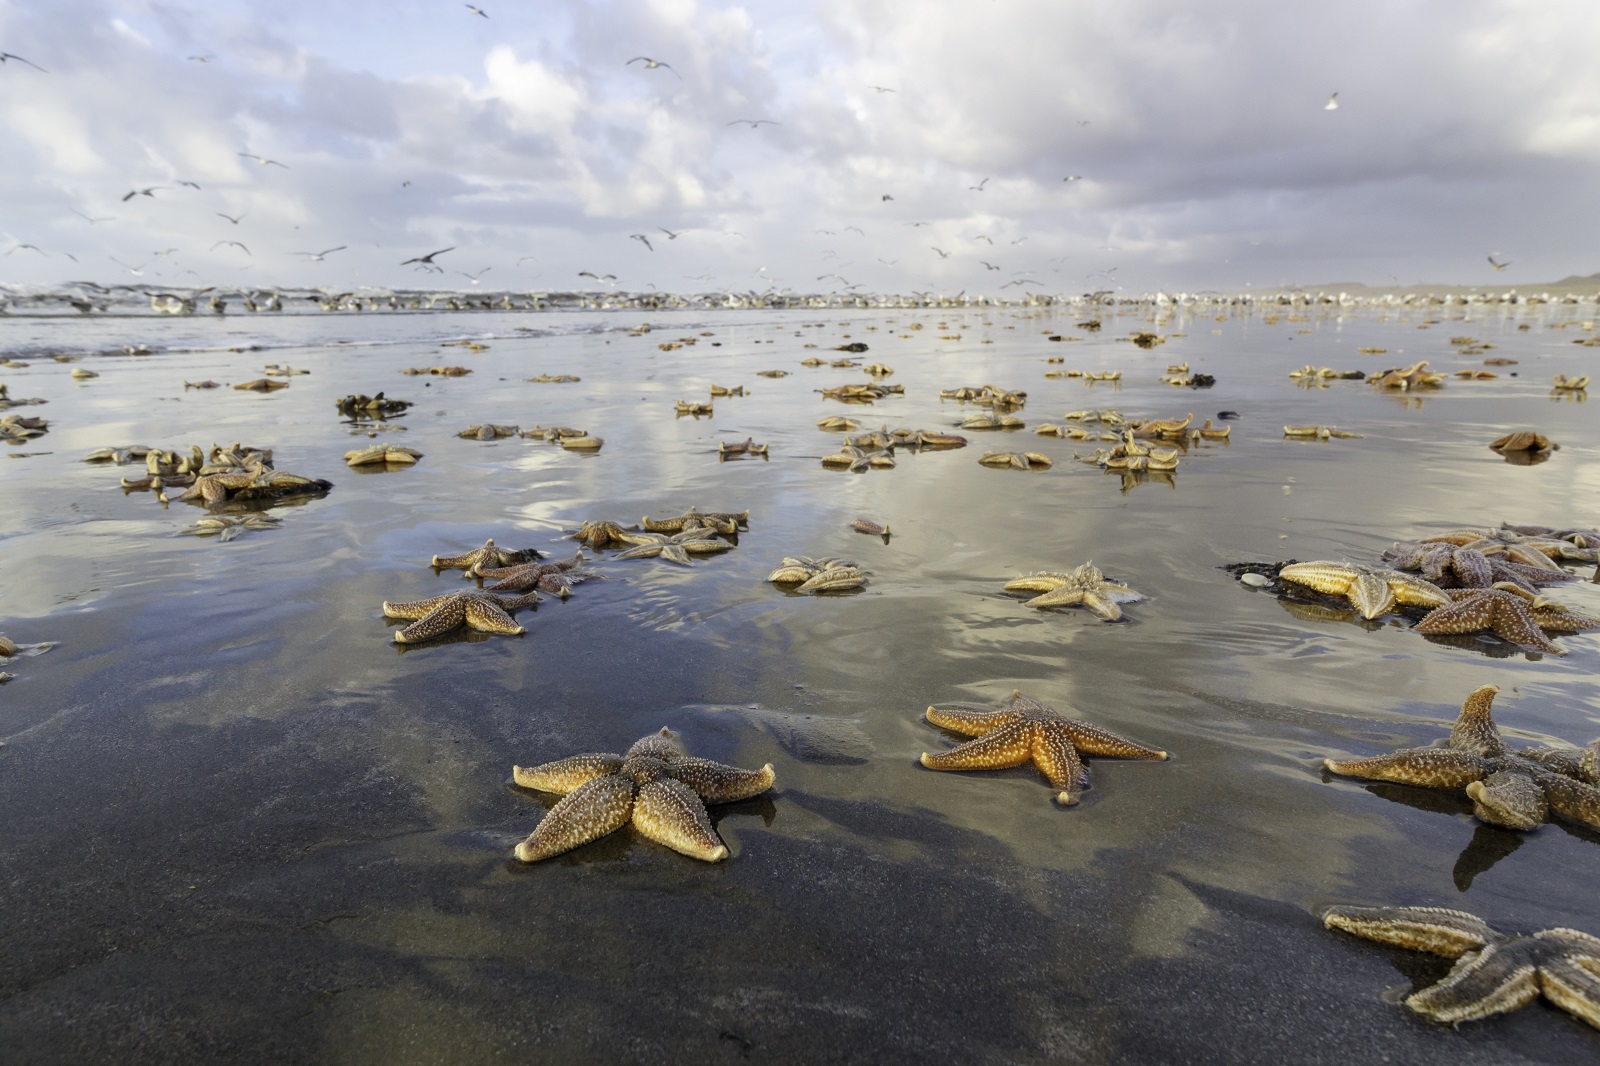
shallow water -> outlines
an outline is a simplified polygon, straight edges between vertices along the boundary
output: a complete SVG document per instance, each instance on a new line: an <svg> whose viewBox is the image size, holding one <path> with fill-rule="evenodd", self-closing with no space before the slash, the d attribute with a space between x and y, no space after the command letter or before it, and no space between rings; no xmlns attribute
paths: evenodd
<svg viewBox="0 0 1600 1066"><path fill-rule="evenodd" d="M1102 312L1094 334L1069 310L392 315L111 321L0 320L0 349L29 363L0 377L51 430L0 461L3 631L18 641L61 641L0 688L0 806L8 828L0 893L10 929L0 965L0 1049L56 1059L114 1046L136 1060L199 1057L428 1061L497 1058L892 1061L933 1055L1002 1061L1346 1061L1390 1054L1409 1062L1576 1061L1600 1051L1600 1035L1545 1004L1454 1031L1410 1016L1391 992L1443 974L1443 963L1323 931L1314 912L1329 902L1458 906L1515 932L1565 924L1599 933L1600 835L1554 823L1528 835L1478 825L1462 796L1325 777L1320 761L1438 740L1473 687L1498 684L1497 721L1515 739L1583 744L1600 734L1599 634L1561 636L1566 657L1540 656L1485 637L1434 643L1394 619L1364 624L1284 605L1218 569L1242 560L1373 558L1393 541L1464 526L1600 524L1593 409L1548 392L1552 375L1593 372L1579 308L1163 317ZM625 746L666 724L697 754L777 771L770 795L711 811L733 858L707 867L623 832L529 868L508 857L554 799L511 786L510 766ZM426 560L495 541L568 555L580 521L675 514L691 506L751 512L736 549L683 566L600 553L598 579L517 616L527 634L396 648L379 606L465 587ZM1063 810L1035 770L936 774L916 761L956 740L920 719L929 703L1001 704L1012 690L1174 754L1166 764L1091 758L1084 802ZM117 486L142 469L82 463L100 445L235 442L274 448L277 468L335 482L328 496L274 509L283 525L226 542L176 535L205 511ZM1035 436L1032 425L1089 406L1160 418L1239 411L1229 443L1192 446L1173 477L1133 483L1072 460L1090 445ZM900 453L896 468L850 475L818 464L839 442L816 419L947 429L977 407L938 400L938 389L987 383L1028 391L1022 432L969 432L967 449ZM1010 576L1089 560L1145 595L1112 624L1079 610L1034 611L1000 589ZM1424 359L1442 371L1482 365L1448 343L1466 334L1519 364L1409 398L1345 380L1302 390L1286 374L1305 363L1371 371ZM369 442L338 419L336 397L380 391L417 402L385 439L426 453L414 468L357 474L340 456ZM846 406L815 391L866 376L798 362L847 341L865 341L906 395ZM859 595L794 596L763 581L782 556L856 558L871 574ZM454 434L478 422L580 425L607 442L596 456L517 439L482 444ZM274 394L183 390L184 380L248 381L269 360L311 370ZM1536 466L1506 464L1486 442L1519 427L1542 430L1563 448ZM1046 452L1055 467L1027 473L978 465L986 448ZM704 419L675 417L676 399L705 400L709 384L747 386ZM1048 356L1082 369L1122 369L1120 385L1044 379ZM1283 440L1282 426L1310 422L1366 434L1325 443ZM1159 383L1166 364L1186 361L1218 385L1195 391ZM1551 591L1575 609L1600 613L1600 587L1581 581ZM766 440L771 458L718 461L718 440ZM402 377L401 367L470 365L466 378ZM891 524L888 543L847 529L857 516ZM1124 339L1135 328L1169 335L1150 351ZM529 384L541 372L580 374L578 384Z"/></svg>

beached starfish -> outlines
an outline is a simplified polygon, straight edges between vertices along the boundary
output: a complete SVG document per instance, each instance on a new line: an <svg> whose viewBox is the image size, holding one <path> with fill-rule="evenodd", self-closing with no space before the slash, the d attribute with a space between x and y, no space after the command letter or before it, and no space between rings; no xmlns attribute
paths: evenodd
<svg viewBox="0 0 1600 1066"><path fill-rule="evenodd" d="M1398 569L1419 571L1425 579L1445 589L1455 584L1469 588L1486 588L1506 580L1532 592L1537 586L1576 580L1576 575L1559 568L1534 567L1514 562L1500 555L1489 556L1478 550L1439 542L1412 542L1396 544L1382 555L1383 562Z"/></svg>
<svg viewBox="0 0 1600 1066"><path fill-rule="evenodd" d="M686 565L690 563L690 554L709 554L729 550L734 546L727 541L717 538L717 529L709 527L695 527L671 534L649 532L630 535L635 546L619 554L617 559L626 559L659 557L668 561Z"/></svg>
<svg viewBox="0 0 1600 1066"><path fill-rule="evenodd" d="M921 765L936 770L992 769L1014 767L1031 760L1057 790L1056 800L1064 805L1075 804L1088 778L1080 754L1100 755L1131 759L1166 760L1169 754L1076 719L1065 718L1041 703L1014 690L1008 710L989 712L928 707L924 716L933 725L976 738L940 754L921 754Z"/></svg>
<svg viewBox="0 0 1600 1066"><path fill-rule="evenodd" d="M571 586L597 576L594 572L580 569L584 557L580 551L570 559L552 562L535 562L505 567L478 568L475 572L476 576L495 580L494 584L486 586L484 592L504 594L536 589L567 599Z"/></svg>
<svg viewBox="0 0 1600 1066"><path fill-rule="evenodd" d="M1526 936L1501 935L1480 918L1465 912L1431 907L1335 907L1324 912L1323 925L1369 939L1459 960L1443 980L1405 998L1405 1005L1433 1021L1453 1024L1480 1019L1517 1009L1543 994L1552 1003L1594 1027L1600 1028L1600 938L1568 928L1549 929Z"/></svg>
<svg viewBox="0 0 1600 1066"><path fill-rule="evenodd" d="M1426 634L1461 634L1490 630L1503 639L1553 655L1566 655L1566 650L1545 636L1542 624L1533 611L1539 609L1551 628L1576 629L1587 628L1593 619L1566 610L1541 597L1535 598L1508 583L1491 589L1450 590L1459 594L1450 603L1432 611L1413 627L1418 632ZM1560 618L1567 624L1556 624Z"/></svg>
<svg viewBox="0 0 1600 1066"><path fill-rule="evenodd" d="M1532 748L1514 752L1506 746L1491 716L1492 701L1500 688L1486 684L1468 695L1445 746L1403 749L1384 755L1352 760L1324 759L1325 768L1336 774L1419 786L1464 790L1473 803L1475 815L1486 823L1517 829L1534 829L1549 819L1550 811L1596 829L1600 824L1600 740L1585 748Z"/></svg>
<svg viewBox="0 0 1600 1066"><path fill-rule="evenodd" d="M1600 552L1595 549L1583 547L1562 538L1523 534L1507 528L1489 530L1462 529L1421 539L1423 543L1440 542L1477 549L1487 555L1503 555L1515 562L1544 569L1558 569L1555 559L1595 563Z"/></svg>
<svg viewBox="0 0 1600 1066"><path fill-rule="evenodd" d="M1041 608L1064 606L1082 606L1106 620L1115 621L1121 618L1119 603L1138 601L1142 595L1126 585L1106 580L1102 572L1089 561L1068 572L1041 572L1014 579L1003 586L1006 591L1038 592L1043 593L1024 602L1026 606Z"/></svg>
<svg viewBox="0 0 1600 1066"><path fill-rule="evenodd" d="M529 863L564 853L612 832L631 821L642 835L688 856L712 862L728 857L728 851L710 824L705 805L740 801L770 789L776 777L770 763L755 772L687 755L670 731L665 728L636 742L625 754L583 754L529 768L513 767L514 782L522 787L565 795L515 850L515 857Z"/></svg>
<svg viewBox="0 0 1600 1066"><path fill-rule="evenodd" d="M1364 618L1374 619L1390 611L1396 604L1431 607L1445 606L1450 602L1442 589L1413 575L1396 570L1325 561L1312 561L1284 566L1279 574L1282 579L1306 586L1320 592L1347 598Z"/></svg>
<svg viewBox="0 0 1600 1066"><path fill-rule="evenodd" d="M441 569L457 568L467 570L469 575L477 576L481 567L508 567L534 561L540 558L542 553L534 549L510 550L497 547L491 537L482 547L457 556L433 555L431 566Z"/></svg>
<svg viewBox="0 0 1600 1066"><path fill-rule="evenodd" d="M749 510L737 513L700 512L692 505L689 510L680 516L654 520L645 515L642 521L644 529L651 532L676 533L691 529L708 528L722 533L731 534L737 533L741 527L748 529Z"/></svg>
<svg viewBox="0 0 1600 1066"><path fill-rule="evenodd" d="M484 632L508 635L522 635L526 630L512 619L508 613L538 603L539 597L535 591L521 596L504 596L478 590L463 590L421 601L401 603L384 602L383 610L386 617L412 620L412 624L394 632L395 643L417 643L445 634L463 626Z"/></svg>

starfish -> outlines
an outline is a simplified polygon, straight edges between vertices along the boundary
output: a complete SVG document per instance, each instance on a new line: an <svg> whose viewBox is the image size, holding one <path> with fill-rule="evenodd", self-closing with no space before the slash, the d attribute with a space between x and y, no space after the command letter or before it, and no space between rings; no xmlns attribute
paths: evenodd
<svg viewBox="0 0 1600 1066"><path fill-rule="evenodd" d="M644 529L651 532L676 533L691 529L708 528L722 533L735 534L741 527L748 529L749 510L737 513L710 512L702 513L693 506L681 516L653 520L646 516L641 520Z"/></svg>
<svg viewBox="0 0 1600 1066"><path fill-rule="evenodd" d="M1385 563L1403 570L1419 570L1425 579L1443 588L1453 583L1470 588L1486 588L1503 581L1511 582L1531 592L1536 586L1574 580L1577 576L1565 570L1526 566L1498 555L1490 556L1474 548L1459 547L1443 542L1396 544L1381 557Z"/></svg>
<svg viewBox="0 0 1600 1066"><path fill-rule="evenodd" d="M712 827L704 805L742 801L768 790L776 779L770 762L755 772L687 755L669 730L665 728L636 742L624 755L595 753L579 755L530 768L514 767L513 779L518 786L565 795L514 852L517 859L530 863L561 854L612 832L630 821L642 835L683 854L712 863L727 857L728 851Z"/></svg>
<svg viewBox="0 0 1600 1066"><path fill-rule="evenodd" d="M1042 572L1014 579L1004 586L1006 591L1022 591L1043 593L1026 601L1024 605L1039 608L1066 606L1083 606L1102 618L1111 621L1120 620L1122 613L1118 603L1136 601L1143 597L1129 586L1106 580L1102 572L1089 561L1069 572Z"/></svg>
<svg viewBox="0 0 1600 1066"><path fill-rule="evenodd" d="M1523 534L1507 528L1490 530L1461 529L1422 539L1422 543L1441 542L1477 549L1487 555L1503 555L1512 561L1546 570L1559 569L1555 559L1560 558L1583 562L1596 562L1600 554L1596 549L1584 548L1562 538Z"/></svg>
<svg viewBox="0 0 1600 1066"><path fill-rule="evenodd" d="M1515 525L1503 522L1501 528L1521 535L1566 540L1581 548L1600 548L1600 529L1562 528L1525 525Z"/></svg>
<svg viewBox="0 0 1600 1066"><path fill-rule="evenodd" d="M729 550L734 546L730 543L717 538L717 530L709 527L694 527L672 534L651 532L628 534L635 546L619 554L617 559L625 559L658 557L688 566L690 554L709 554Z"/></svg>
<svg viewBox="0 0 1600 1066"><path fill-rule="evenodd" d="M1487 684L1469 694L1444 747L1411 748L1359 760L1324 760L1325 767L1334 774L1436 788L1463 789L1473 802L1475 815L1484 822L1515 829L1533 829L1548 820L1550 811L1594 828L1600 826L1600 740L1586 748L1533 748L1515 752L1507 748L1491 716L1492 701L1500 689Z"/></svg>
<svg viewBox="0 0 1600 1066"><path fill-rule="evenodd" d="M579 568L584 559L581 551L568 560L541 563L536 562L506 567L488 568L479 567L474 573L478 576L490 579L496 579L495 583L486 587L485 592L500 594L525 591L536 588L564 599L568 598L571 586L597 576L594 572Z"/></svg>
<svg viewBox="0 0 1600 1066"><path fill-rule="evenodd" d="M1385 614L1397 604L1431 607L1445 606L1450 602L1442 589L1413 575L1396 570L1324 561L1315 561L1284 566L1278 575L1283 579L1307 586L1317 591L1347 598L1363 617L1370 620Z"/></svg>
<svg viewBox="0 0 1600 1066"><path fill-rule="evenodd" d="M1600 938L1568 928L1549 929L1526 936L1507 936L1494 930L1483 920L1466 912L1430 907L1335 907L1324 912L1323 925L1369 939L1459 960L1443 980L1405 998L1408 1008L1436 1022L1453 1023L1477 1020L1520 1008L1540 995L1593 1027L1600 1028Z"/></svg>
<svg viewBox="0 0 1600 1066"><path fill-rule="evenodd" d="M504 596L476 589L455 592L421 601L402 603L383 602L383 611L386 617L411 620L412 624L393 633L395 643L416 643L436 637L464 626L484 632L508 635L522 635L526 629L515 623L508 613L539 602L537 591L520 596Z"/></svg>
<svg viewBox="0 0 1600 1066"><path fill-rule="evenodd" d="M458 556L433 555L431 566L440 569L460 568L468 571L469 575L477 576L481 567L509 567L537 560L543 554L534 549L510 550L497 547L491 537L482 547Z"/></svg>
<svg viewBox="0 0 1600 1066"><path fill-rule="evenodd" d="M1057 791L1056 800L1065 806L1075 804L1088 779L1079 753L1136 759L1167 760L1168 753L1148 747L1083 721L1063 717L1045 705L1014 690L1009 709L995 712L927 708L925 715L930 724L976 738L938 755L921 754L921 765L935 770L992 769L1013 767L1032 760Z"/></svg>
<svg viewBox="0 0 1600 1066"><path fill-rule="evenodd" d="M1533 613L1533 608L1549 608L1550 602L1540 598L1529 601L1509 590L1517 587L1509 584L1503 588L1456 590L1462 594L1446 605L1433 610L1413 627L1418 632L1426 634L1463 634L1489 629L1503 639L1553 655L1566 655L1566 650L1546 637ZM1572 615L1572 621L1587 620L1585 616ZM1567 625L1561 628L1582 628L1581 621L1578 626Z"/></svg>

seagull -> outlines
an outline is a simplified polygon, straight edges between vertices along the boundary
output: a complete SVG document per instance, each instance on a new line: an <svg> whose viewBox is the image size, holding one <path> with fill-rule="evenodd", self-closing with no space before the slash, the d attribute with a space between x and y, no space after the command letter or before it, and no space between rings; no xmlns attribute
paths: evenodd
<svg viewBox="0 0 1600 1066"><path fill-rule="evenodd" d="M234 246L244 251L247 255L251 255L250 251L245 245L240 242L232 240L221 240L213 244L210 250L215 251L218 246L229 245Z"/></svg>
<svg viewBox="0 0 1600 1066"><path fill-rule="evenodd" d="M404 180L401 184L401 188L407 188L412 186L412 180Z"/></svg>
<svg viewBox="0 0 1600 1066"><path fill-rule="evenodd" d="M632 234L629 238L640 241L645 247L653 252L653 248L647 236L643 234Z"/></svg>
<svg viewBox="0 0 1600 1066"><path fill-rule="evenodd" d="M666 235L668 240L674 240L684 232L687 231L671 231L663 227L657 227L661 232Z"/></svg>
<svg viewBox="0 0 1600 1066"><path fill-rule="evenodd" d="M911 227L920 227L930 225L930 223L926 222L909 222L904 224Z"/></svg>
<svg viewBox="0 0 1600 1066"><path fill-rule="evenodd" d="M339 246L318 252L299 252L291 253L309 257L307 262L323 262L326 255L340 250L344 250L349 246Z"/></svg>
<svg viewBox="0 0 1600 1066"><path fill-rule="evenodd" d="M1338 98L1339 94L1336 90L1331 95L1328 101L1324 106L1324 110L1330 111L1339 109Z"/></svg>
<svg viewBox="0 0 1600 1066"><path fill-rule="evenodd" d="M408 265L414 263L418 264L424 267L434 267L433 258L438 255L449 251L454 250L455 246L451 246L444 249L403 261L398 265Z"/></svg>
<svg viewBox="0 0 1600 1066"><path fill-rule="evenodd" d="M824 229L818 229L813 232L820 235L837 235L835 231Z"/></svg>
<svg viewBox="0 0 1600 1066"><path fill-rule="evenodd" d="M874 85L868 86L879 93L892 93L896 91L895 89Z"/></svg>
<svg viewBox="0 0 1600 1066"><path fill-rule="evenodd" d="M231 223L236 225L246 216L242 215L236 217L225 214L226 213L217 212L218 217L222 217Z"/></svg>
<svg viewBox="0 0 1600 1066"><path fill-rule="evenodd" d="M190 187L200 191L201 187L197 182L183 180L178 180L177 185Z"/></svg>
<svg viewBox="0 0 1600 1066"><path fill-rule="evenodd" d="M209 61L213 57L207 53L202 55L192 55L187 57L187 60L196 62L205 63Z"/></svg>
<svg viewBox="0 0 1600 1066"><path fill-rule="evenodd" d="M980 234L973 237L972 239L985 241L993 247L993 241L989 236Z"/></svg>
<svg viewBox="0 0 1600 1066"><path fill-rule="evenodd" d="M164 190L171 187L157 185L143 188L137 188L129 192L122 197L122 201L126 202L135 196L141 195L153 198L154 191L159 190Z"/></svg>
<svg viewBox="0 0 1600 1066"><path fill-rule="evenodd" d="M1062 180L1068 183L1076 181L1083 180L1081 175L1072 174L1064 177Z"/></svg>
<svg viewBox="0 0 1600 1066"><path fill-rule="evenodd" d="M879 257L877 261L886 265L893 266L898 263L898 259L894 260L885 260Z"/></svg>
<svg viewBox="0 0 1600 1066"><path fill-rule="evenodd" d="M1092 124L1092 120L1077 120L1077 125L1084 127Z"/></svg>
<svg viewBox="0 0 1600 1066"><path fill-rule="evenodd" d="M35 251L42 255L48 255L43 250L30 243L23 243L15 246L9 250L6 254L8 256L18 251L26 249L30 249Z"/></svg>
<svg viewBox="0 0 1600 1066"><path fill-rule="evenodd" d="M486 19L490 18L483 10L471 4L464 4L464 6L470 13L478 15Z"/></svg>
<svg viewBox="0 0 1600 1066"><path fill-rule="evenodd" d="M1030 284L1038 285L1042 285L1041 282L1031 279L1024 278L1007 282L1000 286L1003 288L1015 285L1018 286Z"/></svg>
<svg viewBox="0 0 1600 1066"><path fill-rule="evenodd" d="M160 258L168 257L177 252L178 248L170 248L165 250L153 252L153 256Z"/></svg>
<svg viewBox="0 0 1600 1066"><path fill-rule="evenodd" d="M95 224L101 222L114 220L114 216L96 217L91 217L73 208L73 213L84 219L90 223Z"/></svg>
<svg viewBox="0 0 1600 1066"><path fill-rule="evenodd" d="M673 72L681 81L681 75L672 68L669 64L644 56L640 56L629 60L625 65L630 65L635 62L645 62L645 70L662 69L666 69Z"/></svg>
<svg viewBox="0 0 1600 1066"><path fill-rule="evenodd" d="M1026 236L1022 236L1011 241L1010 244L1014 246L1022 243L1029 238Z"/></svg>
<svg viewBox="0 0 1600 1066"><path fill-rule="evenodd" d="M462 276L467 278L475 285L479 284L482 274L488 272L493 267L485 267L475 274L471 274L466 272L457 272Z"/></svg>
<svg viewBox="0 0 1600 1066"><path fill-rule="evenodd" d="M969 191L977 191L981 192L984 191L984 187L991 178L986 177L980 181L978 185L969 187Z"/></svg>
<svg viewBox="0 0 1600 1066"><path fill-rule="evenodd" d="M261 166L275 165L288 170L286 165L280 162L256 155L248 153L237 153L240 157L252 160Z"/></svg>
<svg viewBox="0 0 1600 1066"><path fill-rule="evenodd" d="M1506 269L1511 263L1510 261L1502 262L1497 261L1494 255L1489 255L1487 260L1497 272Z"/></svg>
<svg viewBox="0 0 1600 1066"><path fill-rule="evenodd" d="M999 271L1001 268L986 261L979 260L986 269L994 271Z"/></svg>
<svg viewBox="0 0 1600 1066"><path fill-rule="evenodd" d="M515 266L520 266L522 262L529 260L538 261L535 256L527 255L519 258L516 262Z"/></svg>
<svg viewBox="0 0 1600 1066"><path fill-rule="evenodd" d="M0 52L0 64L4 64L8 60L16 60L44 73L49 73L43 68L20 56L5 52Z"/></svg>
<svg viewBox="0 0 1600 1066"><path fill-rule="evenodd" d="M881 195L881 201L886 202L893 201L894 197L890 194L885 193Z"/></svg>
<svg viewBox="0 0 1600 1066"><path fill-rule="evenodd" d="M947 259L951 254L935 246L929 246L941 256L941 259Z"/></svg>
<svg viewBox="0 0 1600 1066"><path fill-rule="evenodd" d="M782 124L772 120L754 120L742 119L740 120L733 120L724 124L729 126L743 123L749 125L751 129L756 129L759 125L766 124L771 124L775 125Z"/></svg>
<svg viewBox="0 0 1600 1066"><path fill-rule="evenodd" d="M611 283L616 281L616 276L612 274L598 275L589 271L583 271L578 273L578 277L588 277L599 281Z"/></svg>
<svg viewBox="0 0 1600 1066"><path fill-rule="evenodd" d="M138 267L133 267L113 257L108 257L114 262L121 266L135 276L142 276L145 268L149 264L145 264Z"/></svg>
<svg viewBox="0 0 1600 1066"><path fill-rule="evenodd" d="M865 237L864 231L860 228L852 225L844 228L845 232L853 231L864 237Z"/></svg>

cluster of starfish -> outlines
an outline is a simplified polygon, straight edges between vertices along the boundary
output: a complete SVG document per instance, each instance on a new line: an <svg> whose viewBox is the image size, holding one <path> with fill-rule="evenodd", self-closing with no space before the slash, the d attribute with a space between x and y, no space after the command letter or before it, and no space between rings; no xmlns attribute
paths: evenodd
<svg viewBox="0 0 1600 1066"><path fill-rule="evenodd" d="M347 464L353 468L368 466L380 466L386 469L398 466L412 466L424 455L419 450L389 443L380 443L368 447L347 452L344 457Z"/></svg>
<svg viewBox="0 0 1600 1066"><path fill-rule="evenodd" d="M829 558L822 559L801 556L784 558L779 566L767 576L767 581L783 587L784 591L802 594L844 591L863 587L866 582L864 571L853 561ZM887 527L879 527L883 531L878 535L887 536Z"/></svg>
<svg viewBox="0 0 1600 1066"><path fill-rule="evenodd" d="M1600 938L1569 928L1548 929L1523 937L1498 933L1479 917L1462 911L1429 907L1368 907L1334 906L1322 913L1324 926L1368 939L1458 960L1442 980L1405 998L1406 1007L1434 1021L1453 1024L1477 1020L1516 1009L1541 996L1593 1027L1600 1028Z"/></svg>
<svg viewBox="0 0 1600 1066"><path fill-rule="evenodd" d="M362 394L352 394L336 400L336 405L340 413L349 419L359 421L377 421L386 419L403 413L413 405L411 401L389 398L381 391L374 396Z"/></svg>
<svg viewBox="0 0 1600 1066"><path fill-rule="evenodd" d="M1328 770L1339 775L1445 789L1464 789L1479 819L1490 824L1522 830L1538 828L1552 813L1600 830L1600 739L1584 749L1537 747L1515 751L1507 747L1490 713L1497 686L1485 684L1468 695L1445 746L1404 749L1384 755L1352 760L1323 760Z"/></svg>
<svg viewBox="0 0 1600 1066"><path fill-rule="evenodd" d="M1141 594L1124 584L1109 581L1092 562L1087 562L1067 572L1044 571L1013 579L1004 586L1005 591L1037 593L1025 602L1025 606L1044 608L1080 606L1109 621L1117 621L1123 616L1119 603L1133 602L1142 598Z"/></svg>
<svg viewBox="0 0 1600 1066"><path fill-rule="evenodd" d="M526 631L511 618L513 612L540 602L539 590L567 599L572 586L597 575L581 568L583 557L581 551L569 560L541 563L537 549L510 550L497 547L491 538L482 547L458 556L433 556L432 565L437 570L450 568L463 569L467 577L493 581L483 588L462 590L419 601L383 603L384 616L412 622L394 633L395 643L419 643L465 627L482 632L517 636Z"/></svg>
<svg viewBox="0 0 1600 1066"><path fill-rule="evenodd" d="M850 403L870 403L891 395L904 395L904 385L893 385L874 382L849 384L817 390L824 397Z"/></svg>
<svg viewBox="0 0 1600 1066"><path fill-rule="evenodd" d="M682 515L661 519L642 518L642 527L621 525L612 521L586 521L573 537L594 551L620 545L626 548L617 558L657 558L685 565L689 564L691 555L719 553L734 548L736 542L723 539L719 536L736 536L741 529L748 529L748 513L701 512L692 507Z"/></svg>

